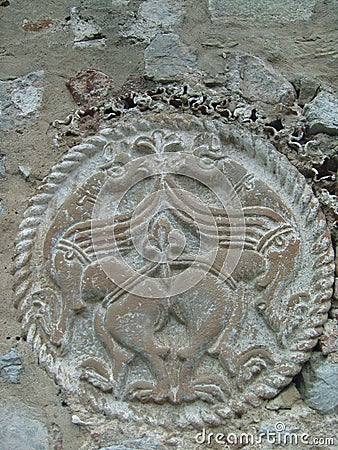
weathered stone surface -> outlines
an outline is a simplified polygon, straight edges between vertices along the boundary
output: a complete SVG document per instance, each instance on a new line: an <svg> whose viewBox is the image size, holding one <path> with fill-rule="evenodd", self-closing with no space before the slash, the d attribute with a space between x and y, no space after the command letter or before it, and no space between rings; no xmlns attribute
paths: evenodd
<svg viewBox="0 0 338 450"><path fill-rule="evenodd" d="M37 416L35 409L27 406L22 402L15 401L12 403L0 401L0 445L3 450L26 450L30 449L39 450L45 450L49 448L48 431L46 427Z"/></svg>
<svg viewBox="0 0 338 450"><path fill-rule="evenodd" d="M335 226L335 221L338 214L338 199L337 195L334 194L336 193L330 194L330 192L326 189L325 188L318 190L317 195L317 196L320 200L321 203L325 208L327 216L330 220L331 224L331 231L333 235L337 238L338 238L337 232L337 228Z"/></svg>
<svg viewBox="0 0 338 450"><path fill-rule="evenodd" d="M51 423L48 430L50 439L50 447L54 450L62 450L64 449L63 442L63 434L58 424L54 423Z"/></svg>
<svg viewBox="0 0 338 450"><path fill-rule="evenodd" d="M24 166L20 165L19 165L18 169L20 174L26 179L28 179L30 175L30 169Z"/></svg>
<svg viewBox="0 0 338 450"><path fill-rule="evenodd" d="M5 155L0 155L0 177L4 177L6 173L6 159Z"/></svg>
<svg viewBox="0 0 338 450"><path fill-rule="evenodd" d="M252 55L239 53L233 54L225 54L227 77L227 88L234 92L238 92L245 98L250 101L257 102L261 102L274 105L278 103L289 104L293 104L296 98L296 94L292 85L281 75L276 73L272 67L258 58Z"/></svg>
<svg viewBox="0 0 338 450"><path fill-rule="evenodd" d="M167 0L147 0L140 5L139 16L147 20L151 20L160 25L166 26L175 24L182 14L182 3L179 1L174 3L174 2Z"/></svg>
<svg viewBox="0 0 338 450"><path fill-rule="evenodd" d="M338 325L336 320L329 320L325 325L323 334L320 339L320 344L322 352L325 355L329 355L327 354L338 352Z"/></svg>
<svg viewBox="0 0 338 450"><path fill-rule="evenodd" d="M323 358L312 358L309 363L302 369L301 377L302 375L300 389L303 397L307 402L310 407L322 413L332 413L338 411L338 364L325 363Z"/></svg>
<svg viewBox="0 0 338 450"><path fill-rule="evenodd" d="M270 410L290 409L294 406L297 401L301 399L300 393L292 382L288 387L281 392L277 397L273 399L268 402L266 408Z"/></svg>
<svg viewBox="0 0 338 450"><path fill-rule="evenodd" d="M101 33L101 29L92 18L83 18L80 14L81 7L75 6L70 9L70 26L74 34L74 47L90 47L94 46L103 47L105 44L106 40L105 36Z"/></svg>
<svg viewBox="0 0 338 450"><path fill-rule="evenodd" d="M234 18L232 17L244 18L248 20L257 21L285 23L303 20L309 20L312 15L316 4L316 0L300 0L296 2L292 0L286 0L282 2L277 0L209 0L209 8L213 19L224 18Z"/></svg>
<svg viewBox="0 0 338 450"><path fill-rule="evenodd" d="M317 202L302 176L270 144L255 136L243 126L195 117L191 114L161 113L144 114L132 109L113 128L105 130L72 149L53 170L45 186L33 199L25 217L17 243L17 295L28 336L51 373L57 372L58 383L73 393L77 392L110 417L167 426L172 429L198 427L206 422L215 426L230 414L243 413L248 405L258 405L262 399L274 397L299 371L319 337L321 324L326 321L332 293L333 257L330 238Z"/></svg>
<svg viewBox="0 0 338 450"><path fill-rule="evenodd" d="M130 1L131 0L112 0L112 2L111 2L113 7L124 7L128 5Z"/></svg>
<svg viewBox="0 0 338 450"><path fill-rule="evenodd" d="M179 19L183 13L183 9L181 1L177 1L173 2L169 0L148 0L141 3L138 13L137 18L131 21L128 21L123 27L120 34L124 37L133 38L139 41L143 41L149 43L152 38L159 32L168 32L171 28Z"/></svg>
<svg viewBox="0 0 338 450"><path fill-rule="evenodd" d="M26 19L25 19L22 26L23 30L29 32L41 32L47 29L51 30L56 28L55 27L52 19L44 19L37 21L33 22Z"/></svg>
<svg viewBox="0 0 338 450"><path fill-rule="evenodd" d="M312 101L304 106L304 112L309 124L309 134L326 133L333 135L338 135L338 98L334 95L325 91L321 91Z"/></svg>
<svg viewBox="0 0 338 450"><path fill-rule="evenodd" d="M41 105L43 92L43 71L36 71L38 72L33 72L21 78L17 78L13 80L5 81L0 81L0 129L9 129L20 126L37 119L38 115L38 111Z"/></svg>
<svg viewBox="0 0 338 450"><path fill-rule="evenodd" d="M190 72L195 66L196 62L196 58L189 47L184 44L180 39L178 35L171 33L159 34L153 39L145 50L144 54L145 64L145 72L146 76L156 81L167 82L180 80L184 74Z"/></svg>
<svg viewBox="0 0 338 450"><path fill-rule="evenodd" d="M12 348L8 353L0 357L0 377L1 377L15 384L19 383L20 376L22 371L22 364L21 357L19 356L16 348ZM0 207L0 215L1 213L1 205Z"/></svg>
<svg viewBox="0 0 338 450"><path fill-rule="evenodd" d="M76 103L87 107L96 106L100 103L102 97L105 98L110 94L114 86L114 83L112 78L100 71L93 69L84 69L77 73L74 77L70 78L66 84L72 95Z"/></svg>
<svg viewBox="0 0 338 450"><path fill-rule="evenodd" d="M149 438L147 439L127 440L120 444L107 447L106 447L101 450L157 450L164 450L164 447L161 445L156 441L153 439Z"/></svg>
<svg viewBox="0 0 338 450"><path fill-rule="evenodd" d="M89 67L98 69L114 77L116 92L127 96L126 109L141 101L151 109L155 103L146 96L133 97L133 91L166 90L172 87L149 82L143 84L143 53L147 43L135 44L135 40L122 39L118 32L128 18L138 16L138 8L147 0L85 0L69 2L13 0L1 0L0 5L0 52L1 80L9 80L43 68L45 70L43 104L38 123L2 133L0 153L6 153L6 175L0 179L0 196L5 214L0 216L1 303L0 330L3 354L16 344L19 333L16 312L12 306L12 282L11 269L15 234L33 189L69 147L83 139L75 134L73 124L88 117L82 115L83 108L77 108L65 86L65 82L80 70ZM317 0L314 17L309 22L281 24L277 22L269 25L248 17L223 16L218 23L210 21L206 0L194 1L184 1L185 17L169 27L197 53L198 61L192 76L183 81L191 86L197 79L199 71L205 72L204 78L215 93L211 103L209 90L201 83L199 95L192 100L192 91L176 100L177 90L162 96L164 105L177 105L182 99L193 103L215 121L216 109L225 115L222 120L237 123L231 112L234 106L226 104L218 105L217 97L225 84L224 62L220 53L236 50L249 53L269 62L293 84L299 73L318 80L322 88L332 92L338 86L336 21L338 16L338 2L334 0ZM72 425L70 409L60 403L68 397L59 393L53 382L44 374L35 354L31 354L30 345L20 341L17 349L24 360L24 375L17 386L0 377L0 400L10 394L35 406L43 416L42 420L58 421L64 436L63 450L92 450L144 436L153 436L166 447L183 450L206 450L207 445L195 445L194 431L177 429L177 446L167 444L166 437L172 433L166 430L166 425L139 424L126 414L124 423L113 418L97 439L91 432L94 426ZM270 138L302 172L316 192L327 185L329 193L334 194L334 176L328 170L336 171L331 153L335 136L322 133L310 136L306 134L292 150L279 143L288 139L289 130L285 128L284 112L277 113L284 128ZM326 448L334 448L338 442L337 419L332 415L320 415L300 400L291 410L281 410L277 413L266 409L266 401L254 411L234 419L228 418L226 425L219 426L219 431L253 432L255 436L262 420L273 425L280 419L290 428L296 428L313 436L335 436L335 444ZM68 21L70 5L81 5L81 17L93 19L107 37L106 46L101 48L73 48L74 35ZM251 107L251 127L258 127L263 137L262 122L268 123L272 120L262 119L262 108L253 103ZM116 107L108 105L102 126L110 127L119 121L114 117ZM19 163L31 168L31 180L27 182L17 173ZM286 119L293 119L296 138L300 138L302 131L300 120L292 112ZM106 420L104 416L93 418L74 410L85 421L99 422ZM69 124L54 128L52 121L66 119ZM308 103L313 98L304 99L301 86L297 103ZM328 354L326 360L338 361L338 352ZM338 319L337 300L331 316ZM263 450L249 444L245 450ZM132 77L132 81L124 90L123 83ZM223 414L231 414L231 408L224 407ZM324 206L328 222L332 216ZM336 280L336 298L338 301L338 280ZM89 394L96 396L94 386ZM270 446L266 441L262 446L266 449ZM22 24L32 31L23 31ZM89 448L81 449L86 442ZM206 430L215 431L209 425ZM78 134L87 132L82 128ZM301 450L309 446L300 445Z"/></svg>
<svg viewBox="0 0 338 450"><path fill-rule="evenodd" d="M293 81L294 86L298 91L298 104L303 107L307 103L313 100L317 93L320 87L320 81L317 79L306 74L299 74Z"/></svg>

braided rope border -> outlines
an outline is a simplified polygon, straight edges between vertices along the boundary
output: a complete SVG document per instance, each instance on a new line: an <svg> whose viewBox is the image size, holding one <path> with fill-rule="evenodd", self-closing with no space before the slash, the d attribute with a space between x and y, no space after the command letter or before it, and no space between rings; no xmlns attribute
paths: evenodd
<svg viewBox="0 0 338 450"><path fill-rule="evenodd" d="M309 359L311 351L316 344L322 332L324 323L326 322L331 305L331 300L333 292L334 270L334 257L330 235L328 231L324 214L320 210L319 203L302 175L290 163L285 156L275 150L270 153L266 152L264 146L254 145L249 150L249 156L258 160L258 165L264 165L269 173L275 173L281 187L290 199L294 207L299 209L299 213L304 217L305 226L303 231L311 229L313 224L317 222L311 253L308 257L312 264L312 279L308 283L311 293L313 309L308 312L307 325L304 329L301 336L297 336L297 342L288 347L289 351L288 357L290 362L279 365L266 376L259 377L259 383L254 383L250 390L240 397L239 401L233 403L233 409L242 413L246 409L245 404L257 406L264 400L275 397L281 389L289 384L294 376L298 374L303 364ZM262 139L258 138L258 144Z"/></svg>

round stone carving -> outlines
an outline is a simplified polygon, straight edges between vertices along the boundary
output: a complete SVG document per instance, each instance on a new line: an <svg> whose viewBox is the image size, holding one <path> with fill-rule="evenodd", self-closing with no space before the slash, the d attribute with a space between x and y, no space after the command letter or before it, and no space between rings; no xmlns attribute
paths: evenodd
<svg viewBox="0 0 338 450"><path fill-rule="evenodd" d="M40 190L32 199L21 226L17 247L15 283L17 302L28 337L39 353L40 360L60 385L87 408L93 407L111 417L161 425L184 426L219 423L231 413L242 414L248 405L258 405L262 399L274 397L297 374L316 343L329 309L333 276L332 249L325 221L311 190L296 169L270 144L239 125L201 119L188 114L129 113L114 126L72 148L53 170Z"/></svg>

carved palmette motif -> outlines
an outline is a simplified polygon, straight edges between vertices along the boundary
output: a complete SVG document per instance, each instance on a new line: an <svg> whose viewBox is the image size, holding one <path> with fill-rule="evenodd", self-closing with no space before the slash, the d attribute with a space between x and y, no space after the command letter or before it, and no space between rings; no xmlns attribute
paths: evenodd
<svg viewBox="0 0 338 450"><path fill-rule="evenodd" d="M114 417L129 416L138 421L146 416L159 423L174 407L173 423L200 425L208 415L217 424L228 411L242 412L248 404L257 405L262 399L272 397L297 374L316 343L329 308L332 282L332 252L324 218L310 189L301 175L270 145L239 126L203 121L192 116L155 114L145 117L130 114L130 118L73 148L53 170L26 212L17 243L15 283L18 307L28 336L48 369L65 389Z"/></svg>

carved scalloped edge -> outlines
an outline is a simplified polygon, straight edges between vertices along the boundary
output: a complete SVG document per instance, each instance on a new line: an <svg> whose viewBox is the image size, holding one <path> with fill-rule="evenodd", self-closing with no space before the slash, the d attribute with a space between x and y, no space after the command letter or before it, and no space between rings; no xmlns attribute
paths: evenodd
<svg viewBox="0 0 338 450"><path fill-rule="evenodd" d="M16 296L15 303L15 307L22 311L24 306L23 303L31 286L29 278L31 271L29 267L37 230L41 222L42 217L50 201L53 197L60 185L68 176L73 170L79 167L80 163L90 156L96 153L97 149L94 145L82 144L73 148L65 155L60 163L53 167L51 172L45 179L42 185L38 190L38 193L31 198L28 207L24 213L24 218L19 227L19 233L16 242L16 246L14 258L14 269L13 274L14 278L13 287Z"/></svg>
<svg viewBox="0 0 338 450"><path fill-rule="evenodd" d="M249 102L238 93L234 94L227 91L219 91L200 85L192 87L187 84L172 84L158 86L141 92L132 90L117 97L100 99L104 102L101 107L90 107L89 111L99 112L98 123L102 126L112 126L130 111L130 105L141 113L155 112L156 113L166 111L173 113L190 113L201 118L219 119L227 123L241 123L256 133L277 143L282 143L291 148L296 148L298 153L302 153L307 144L301 143L307 121L300 108L296 103L292 106L278 105L280 112L294 116L294 120L291 124L285 123L282 129L276 129L271 123L272 117L266 117L266 113L256 105ZM86 115L86 111L80 107L67 116L65 120L55 120L53 126L58 129L63 126L74 131L78 136L83 136L86 131L84 127L78 127L82 117ZM56 134L56 141L61 140L66 135L61 131ZM297 129L297 136L294 135Z"/></svg>
<svg viewBox="0 0 338 450"><path fill-rule="evenodd" d="M333 277L333 253L324 215L320 210L318 202L304 178L287 160L285 156L281 154L275 149L271 154L265 150L267 142L264 142L264 150L256 143L263 140L259 137L252 136L252 147L244 149L252 157L258 158L270 171L275 171L281 186L304 217L308 229L316 219L318 227L311 253L313 272L311 283L315 307L311 312L303 337L299 338L297 344L291 347L290 362L281 364L261 381L237 400L230 401L230 407L234 413L243 413L249 405L257 406L265 399L274 397L300 371L302 365L309 359L310 353L322 331L322 327L326 320L331 304ZM60 364L55 358L55 352L42 341L36 326L25 314L29 309L32 268L30 266L33 248L42 217L57 190L71 172L77 169L84 161L97 153L105 141L105 134L110 134L108 128L100 135L88 138L84 142L70 149L59 164L55 165L36 194L31 199L19 229L14 259L13 286L16 298L15 303L27 334L27 340L38 354L40 362L45 364L46 370L58 380L60 372L64 372ZM129 132L147 128L149 121L148 114L139 114L140 120L136 126L129 123L115 123L117 130L115 134L128 136ZM175 117L182 117L182 114L170 114ZM185 126L187 130L193 124ZM244 147L239 140L240 148ZM68 374L63 374L67 380Z"/></svg>

